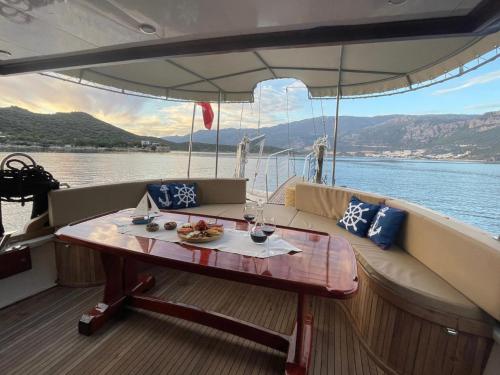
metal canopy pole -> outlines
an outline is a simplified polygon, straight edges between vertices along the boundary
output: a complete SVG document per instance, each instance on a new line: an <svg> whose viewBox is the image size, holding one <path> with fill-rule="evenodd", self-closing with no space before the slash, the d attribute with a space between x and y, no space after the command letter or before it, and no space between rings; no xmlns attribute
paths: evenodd
<svg viewBox="0 0 500 375"><path fill-rule="evenodd" d="M339 119L339 108L341 93L341 77L342 67L343 49L343 45L341 45L340 54L340 58L338 74L337 92L336 101L336 111L334 127L333 132L333 148L332 171L332 186L335 186L335 172L336 164L337 142L337 135Z"/></svg>
<svg viewBox="0 0 500 375"><path fill-rule="evenodd" d="M188 161L187 178L190 178L190 167L191 163L192 147L193 135L195 118L196 108L196 103L193 103L193 107L192 122L190 137L189 142L189 150Z"/></svg>
<svg viewBox="0 0 500 375"><path fill-rule="evenodd" d="M217 120L217 124L216 143L216 159L215 174L215 178L219 177L218 176L218 165L219 145L219 140L220 120L220 108L221 96L221 92L219 91L218 101Z"/></svg>

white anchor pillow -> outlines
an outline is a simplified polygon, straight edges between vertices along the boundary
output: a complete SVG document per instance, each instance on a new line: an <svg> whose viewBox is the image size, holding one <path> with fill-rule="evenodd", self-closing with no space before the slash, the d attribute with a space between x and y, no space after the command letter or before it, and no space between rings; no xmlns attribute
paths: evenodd
<svg viewBox="0 0 500 375"><path fill-rule="evenodd" d="M383 205L382 205L375 217L368 231L368 237L376 244L383 249L388 249L393 243L406 216L406 212L402 210Z"/></svg>
<svg viewBox="0 0 500 375"><path fill-rule="evenodd" d="M369 204L358 199L357 197L353 196L342 218L338 221L337 225L358 236L365 237L376 214L380 207L379 205Z"/></svg>
<svg viewBox="0 0 500 375"><path fill-rule="evenodd" d="M196 183L189 184L183 183L172 183L168 185L169 189L170 197L172 201L172 208L175 209L194 207L199 206L197 190L197 186Z"/></svg>
<svg viewBox="0 0 500 375"><path fill-rule="evenodd" d="M159 209L167 209L172 208L172 199L171 199L168 185L164 184L147 184L147 190L152 199Z"/></svg>

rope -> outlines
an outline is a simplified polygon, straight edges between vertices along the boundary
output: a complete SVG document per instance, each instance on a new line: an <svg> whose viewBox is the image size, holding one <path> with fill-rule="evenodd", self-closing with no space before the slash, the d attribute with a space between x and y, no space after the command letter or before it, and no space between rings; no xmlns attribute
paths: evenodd
<svg viewBox="0 0 500 375"><path fill-rule="evenodd" d="M322 115L322 119L324 131L324 134L322 135L326 136L326 126L324 113L323 108L323 102L321 98L320 101Z"/></svg>
<svg viewBox="0 0 500 375"><path fill-rule="evenodd" d="M313 124L314 134L315 140L317 137L317 133L316 129L315 120L314 107L312 101L313 100L309 100L311 107L312 116Z"/></svg>
<svg viewBox="0 0 500 375"><path fill-rule="evenodd" d="M290 141L290 120L289 116L288 99L288 87L286 87L286 105L287 123L287 130L288 144L288 148L291 148Z"/></svg>
<svg viewBox="0 0 500 375"><path fill-rule="evenodd" d="M261 98L262 88L262 84L260 84L259 87L259 96L258 113L258 128L257 135L260 135L260 131L261 117Z"/></svg>
<svg viewBox="0 0 500 375"><path fill-rule="evenodd" d="M242 104L241 107L240 121L239 126L239 135L241 139L242 133L242 123L244 107L244 103L240 103Z"/></svg>
<svg viewBox="0 0 500 375"><path fill-rule="evenodd" d="M11 202L20 203L24 206L26 202L33 202L32 218L38 217L48 209L48 201L47 194L50 190L59 189L60 184L54 177L41 166L36 164L34 160L28 155L20 153L14 153L5 157L0 165L0 202ZM0 215L0 235L3 235L4 231ZM32 164L28 164L17 157L23 157L29 160Z"/></svg>

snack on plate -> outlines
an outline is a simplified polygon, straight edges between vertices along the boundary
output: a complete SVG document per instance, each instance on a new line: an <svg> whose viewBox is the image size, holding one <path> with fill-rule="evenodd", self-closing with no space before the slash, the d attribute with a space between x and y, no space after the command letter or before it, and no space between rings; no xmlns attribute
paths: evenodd
<svg viewBox="0 0 500 375"><path fill-rule="evenodd" d="M194 231L194 229L191 225L187 226L188 225L184 224L179 228L177 230L178 233L186 235Z"/></svg>
<svg viewBox="0 0 500 375"><path fill-rule="evenodd" d="M219 238L223 235L224 231L223 225L219 224L209 224L203 220L201 220L196 223L187 223L180 226L177 230L177 232L180 238L188 242L209 242L215 240Z"/></svg>
<svg viewBox="0 0 500 375"><path fill-rule="evenodd" d="M159 230L159 226L158 224L154 222L151 222L146 225L146 230L149 232L155 232Z"/></svg>
<svg viewBox="0 0 500 375"><path fill-rule="evenodd" d="M177 223L172 221L170 222L166 222L164 225L164 229L167 230L172 230L176 228L177 227Z"/></svg>
<svg viewBox="0 0 500 375"><path fill-rule="evenodd" d="M208 229L208 224L203 220L199 220L194 226L195 230L200 231L204 231Z"/></svg>

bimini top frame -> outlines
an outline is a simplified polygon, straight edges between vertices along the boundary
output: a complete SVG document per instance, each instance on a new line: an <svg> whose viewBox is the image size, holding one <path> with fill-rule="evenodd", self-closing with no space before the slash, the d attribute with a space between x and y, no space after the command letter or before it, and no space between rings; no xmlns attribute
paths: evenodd
<svg viewBox="0 0 500 375"><path fill-rule="evenodd" d="M297 78L308 87L311 97L336 97L339 92L342 97L378 94L417 86L463 66L473 59L495 48L500 42L500 2L493 0L398 1L374 0L306 0L299 2L260 2L213 0L208 7L202 2L195 2L181 9L172 2L137 2L117 1L34 2L27 0L28 7L3 2L0 17L0 41L0 75L54 71L78 81L125 93L189 101L237 102L252 101L254 89L258 82L278 78ZM339 57L342 49L342 79L339 79ZM285 6L287 11L276 10Z"/></svg>

